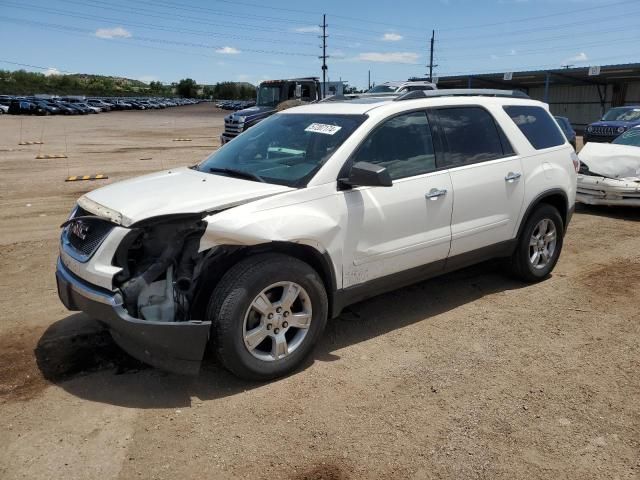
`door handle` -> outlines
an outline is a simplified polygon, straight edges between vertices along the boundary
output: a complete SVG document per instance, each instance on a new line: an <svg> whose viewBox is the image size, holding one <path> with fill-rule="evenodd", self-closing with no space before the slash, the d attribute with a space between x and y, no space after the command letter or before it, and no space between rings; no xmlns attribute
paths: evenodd
<svg viewBox="0 0 640 480"><path fill-rule="evenodd" d="M521 173L519 173L509 172L505 177L505 181L513 183L511 182L513 182L521 177Z"/></svg>
<svg viewBox="0 0 640 480"><path fill-rule="evenodd" d="M432 188L430 191L425 194L426 199L435 200L440 197L446 195L447 191L446 189L440 189Z"/></svg>

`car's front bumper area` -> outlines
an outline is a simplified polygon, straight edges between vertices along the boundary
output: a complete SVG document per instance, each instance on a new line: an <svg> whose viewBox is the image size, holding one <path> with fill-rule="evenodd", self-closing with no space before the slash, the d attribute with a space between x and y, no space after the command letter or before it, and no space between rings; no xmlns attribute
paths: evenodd
<svg viewBox="0 0 640 480"><path fill-rule="evenodd" d="M640 183L626 180L621 180L592 175L578 175L576 201L584 204L593 205L628 206L640 207Z"/></svg>
<svg viewBox="0 0 640 480"><path fill-rule="evenodd" d="M82 311L104 324L109 330L115 342L127 353L143 362L167 371L181 374L196 375L199 371L201 362L209 336L211 322L197 321L175 322L155 322L137 319L129 315L124 306L120 295L86 283L71 272L58 260L56 274L58 293L60 299L67 309L74 311Z"/></svg>

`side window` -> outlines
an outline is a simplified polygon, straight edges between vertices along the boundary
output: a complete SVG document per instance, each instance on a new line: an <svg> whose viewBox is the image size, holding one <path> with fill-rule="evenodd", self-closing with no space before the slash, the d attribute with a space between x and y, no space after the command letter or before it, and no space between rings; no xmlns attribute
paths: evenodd
<svg viewBox="0 0 640 480"><path fill-rule="evenodd" d="M556 123L544 108L533 106L503 106L504 110L511 118L535 149L538 150L565 144L566 139Z"/></svg>
<svg viewBox="0 0 640 480"><path fill-rule="evenodd" d="M311 89L309 84L304 84L304 82L301 86L301 100L304 101L311 101Z"/></svg>
<svg viewBox="0 0 640 480"><path fill-rule="evenodd" d="M440 126L448 146L448 152L441 167L453 167L496 159L513 154L512 149L505 136L504 140L508 145L508 149L512 151L505 154L502 144L500 132L491 114L481 107L457 107L440 109L436 110Z"/></svg>
<svg viewBox="0 0 640 480"><path fill-rule="evenodd" d="M435 157L431 133L425 112L415 112L395 117L385 122L373 131L368 138L360 147L354 157L353 163L364 161L386 167L392 179L394 180L426 173L435 170Z"/></svg>

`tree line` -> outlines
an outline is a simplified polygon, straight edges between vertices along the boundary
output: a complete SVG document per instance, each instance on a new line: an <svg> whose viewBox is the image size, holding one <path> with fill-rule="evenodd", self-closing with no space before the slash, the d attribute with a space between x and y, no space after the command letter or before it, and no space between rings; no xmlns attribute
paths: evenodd
<svg viewBox="0 0 640 480"><path fill-rule="evenodd" d="M47 75L37 72L0 70L0 95L27 95L38 94L104 96L153 96L168 97L177 96L188 98L247 99L255 99L255 87L249 83L222 82L212 85L199 86L193 79L187 78L171 84L164 84L158 81L153 81L147 84L141 81L118 77L80 74L53 74Z"/></svg>

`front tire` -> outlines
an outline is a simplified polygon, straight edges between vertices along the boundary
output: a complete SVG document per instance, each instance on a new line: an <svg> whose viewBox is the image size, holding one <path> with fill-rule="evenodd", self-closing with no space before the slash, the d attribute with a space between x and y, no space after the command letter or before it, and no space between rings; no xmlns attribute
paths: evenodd
<svg viewBox="0 0 640 480"><path fill-rule="evenodd" d="M327 295L322 281L316 271L307 264L295 258L282 254L268 253L248 257L231 268L223 277L214 290L207 311L207 319L212 322L211 343L218 359L224 367L239 377L251 380L267 380L283 376L294 370L309 355L323 331L327 321L328 311Z"/></svg>
<svg viewBox="0 0 640 480"><path fill-rule="evenodd" d="M538 282L548 277L558 261L563 244L564 230L564 224L558 210L549 204L540 204L528 218L519 238L516 249L511 259L511 271L519 279L528 283Z"/></svg>

